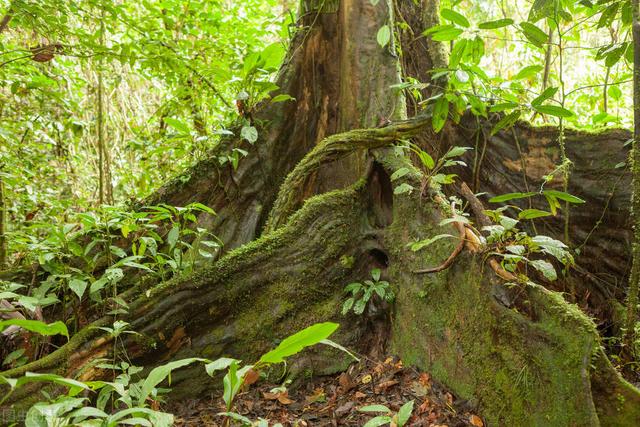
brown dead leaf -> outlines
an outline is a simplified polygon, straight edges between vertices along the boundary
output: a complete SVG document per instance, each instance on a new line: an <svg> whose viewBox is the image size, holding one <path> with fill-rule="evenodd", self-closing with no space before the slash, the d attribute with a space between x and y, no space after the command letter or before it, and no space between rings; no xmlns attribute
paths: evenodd
<svg viewBox="0 0 640 427"><path fill-rule="evenodd" d="M326 396L323 388L319 387L320 388L315 388L313 394L306 396L305 400L307 404L310 404L318 402L322 402L326 401Z"/></svg>
<svg viewBox="0 0 640 427"><path fill-rule="evenodd" d="M469 419L470 422L473 426L478 427L484 427L484 424L481 418L476 415L471 415Z"/></svg>
<svg viewBox="0 0 640 427"><path fill-rule="evenodd" d="M364 393L357 391L356 392L354 396L357 399L361 399L366 397L368 396Z"/></svg>
<svg viewBox="0 0 640 427"><path fill-rule="evenodd" d="M422 404L418 407L417 413L420 415L423 414L429 410L431 406L431 403L429 399L425 399Z"/></svg>
<svg viewBox="0 0 640 427"><path fill-rule="evenodd" d="M380 363L378 363L374 368L374 373L378 374L378 375L382 374L385 370L386 369L384 365Z"/></svg>
<svg viewBox="0 0 640 427"><path fill-rule="evenodd" d="M343 372L340 376L339 378L340 390L341 393L346 393L355 387L356 387L356 384L351 377L347 372Z"/></svg>
<svg viewBox="0 0 640 427"><path fill-rule="evenodd" d="M389 380L380 383L376 385L374 389L375 393L380 393L387 390L389 388L399 383L397 380Z"/></svg>
<svg viewBox="0 0 640 427"><path fill-rule="evenodd" d="M258 380L260 376L258 372L252 369L251 369L245 374L244 381L244 385L249 386L254 383Z"/></svg>
<svg viewBox="0 0 640 427"><path fill-rule="evenodd" d="M280 403L284 405L288 405L294 402L294 401L290 399L288 395L288 391L286 391L284 392L278 393L277 399Z"/></svg>
<svg viewBox="0 0 640 427"><path fill-rule="evenodd" d="M424 372L420 374L419 378L419 382L424 385L426 386L430 386L431 384L431 378L430 374Z"/></svg>

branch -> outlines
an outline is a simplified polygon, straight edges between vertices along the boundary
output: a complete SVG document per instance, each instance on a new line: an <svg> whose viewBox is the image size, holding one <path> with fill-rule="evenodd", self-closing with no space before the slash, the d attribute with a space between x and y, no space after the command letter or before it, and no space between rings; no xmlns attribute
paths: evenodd
<svg viewBox="0 0 640 427"><path fill-rule="evenodd" d="M9 23L13 16L13 12L12 5L11 5L0 23L0 34L7 28Z"/></svg>

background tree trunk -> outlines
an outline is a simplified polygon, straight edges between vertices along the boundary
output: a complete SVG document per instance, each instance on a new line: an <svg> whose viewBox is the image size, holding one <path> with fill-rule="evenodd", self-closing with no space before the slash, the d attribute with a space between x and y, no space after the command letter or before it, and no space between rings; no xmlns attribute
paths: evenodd
<svg viewBox="0 0 640 427"><path fill-rule="evenodd" d="M485 265L483 256L466 251L450 269L433 275L415 275L413 271L442 263L457 243L441 240L419 254L407 251L407 243L445 232L455 234L452 226L438 226L444 215L436 199L419 194L394 195L389 176L400 167L411 167L409 161L386 148L349 152L327 142L339 141L342 147L357 139L359 147L375 147L378 139L396 140L422 132L416 139L435 153L443 153L449 145L476 145L477 170L459 172L462 179L491 194L520 190L525 177L533 181L558 159L551 145L558 129L534 129L520 123L515 130L485 138L487 123L472 127L466 120L436 136L426 128L430 122L422 117L385 126L389 119L401 119L416 108L388 87L400 81L400 70L426 76L429 69L445 61L441 45L428 40L414 41L423 29L437 22L437 1L385 1L303 1L301 24L277 81L283 92L295 97L295 102L262 105L252 114L260 136L256 145L243 144L249 153L236 170L219 166L216 152L144 202L183 205L196 201L214 208L219 215L202 224L225 241L225 254L216 262L190 275L159 284L139 283L123 295L132 307L126 319L142 337L130 337L123 343L130 358L146 365L194 355L211 358L227 354L250 361L284 336L311 323L333 319L342 324L336 341L364 353L381 354L391 351L432 374L481 411L490 425L633 425L640 421L640 393L620 377L603 353L596 325L577 307L566 302L562 296L536 284L508 287ZM574 210L571 226L575 240L586 239L580 260L597 259L602 250L615 261L609 264L593 263L563 284L576 287L588 276L602 301L620 301L619 286L601 279L606 274L624 277L627 232L615 229L627 222L628 202L624 186L610 190L606 184L626 181L629 174L608 164L625 156L615 145L625 139L625 132L612 132L586 139L583 134L566 134L569 154L575 164L571 192L588 200L590 209ZM111 354L115 343L95 329L87 329L74 336L67 345L38 361L2 374L13 378L27 371L55 371L88 379L106 375L94 366L97 359ZM344 317L339 314L344 284L366 277L374 266L381 269L398 294L394 307L372 306L364 317ZM173 374L174 398L193 396L218 385L203 378L202 367L191 367ZM327 348L304 356L293 366L304 366L319 375L343 369L350 361ZM401 33L402 62L390 47L381 48L375 40L378 28L393 23L393 17L407 21L415 37ZM262 233L275 203L284 194L295 213L278 215ZM298 164L307 166L297 189L280 186ZM14 394L12 404L23 408L35 395L31 387ZM402 178L419 189L420 177L414 171ZM513 144L516 137L525 157L526 172ZM547 228L554 234L562 218L550 221ZM229 141L217 150L225 150L241 142ZM113 319L102 318L93 325L108 325ZM603 173L595 186L593 170Z"/></svg>

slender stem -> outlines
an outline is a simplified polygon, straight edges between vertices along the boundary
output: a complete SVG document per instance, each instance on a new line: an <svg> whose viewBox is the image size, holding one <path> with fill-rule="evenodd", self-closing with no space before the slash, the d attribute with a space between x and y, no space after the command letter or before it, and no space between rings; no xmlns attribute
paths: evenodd
<svg viewBox="0 0 640 427"><path fill-rule="evenodd" d="M101 55L98 62L97 79L98 77L97 100L98 104L97 121L98 145L98 157L99 179L99 204L103 204L105 201L105 190L104 186L105 180L104 155L105 151L104 146L104 110L103 101L104 95L103 72L103 60ZM104 24L102 19L100 25L100 41L101 47L104 43ZM103 12L101 16L105 16Z"/></svg>

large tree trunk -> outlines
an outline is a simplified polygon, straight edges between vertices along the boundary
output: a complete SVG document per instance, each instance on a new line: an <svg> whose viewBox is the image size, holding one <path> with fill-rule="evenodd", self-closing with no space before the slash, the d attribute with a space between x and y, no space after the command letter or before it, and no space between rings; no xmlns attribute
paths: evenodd
<svg viewBox="0 0 640 427"><path fill-rule="evenodd" d="M295 102L262 105L254 114L261 136L236 171L219 167L215 153L146 201L181 205L198 200L219 212L207 227L224 240L226 252L219 260L190 275L156 285L138 284L123 295L132 304L127 319L142 337L127 338L127 354L138 363L150 364L195 355L212 359L227 354L250 361L282 337L311 323L333 319L342 324L336 341L365 353L395 352L407 362L426 369L464 398L477 405L490 425L632 425L640 423L640 393L618 375L601 349L601 341L594 321L560 295L536 284L507 287L471 246L445 271L431 275L415 275L415 270L440 264L457 244L441 240L425 252L413 253L406 249L407 242L445 232L456 234L454 227L438 225L444 214L436 195L394 195L389 175L409 162L384 146L411 135L436 153L443 153L447 144L470 145L489 123L473 128L467 123L436 136L427 130L428 116L397 122L414 109L388 87L399 82L401 69L422 77L433 66L442 66L444 55L437 43L413 39L403 32L403 65L390 48L381 49L376 40L376 31L400 14L417 35L434 22L437 1L425 0L421 6L410 0L372 4L363 0L303 1L302 29L294 41L278 80L283 92L296 98ZM589 209L573 211L572 232L574 243L588 239L579 259L586 266L566 284L591 292L584 306L593 309L624 298L614 277L623 284L628 262L628 197L625 170L610 168L625 156L614 144L627 136L619 131L596 136L570 135L566 141L575 166L571 191L588 200ZM459 172L476 190L494 194L522 190L524 175L532 183L556 164L551 142L555 129L534 129L520 123L515 130L478 140L476 170ZM113 342L95 329L87 329L74 336L67 345L38 361L2 374L13 378L27 371L55 371L85 379L105 375L91 363L112 353ZM398 293L393 307L374 307L362 318L340 316L343 285L366 277L372 267L379 267ZM184 369L173 376L174 398L198 394L218 384L202 379L202 367ZM318 374L340 371L350 361L325 349L299 361ZM34 396L32 387L15 393L10 404L23 408ZM420 178L416 171L402 178L420 188ZM612 314L604 310L596 314L608 320ZM519 151L524 154L526 171L522 170ZM603 212L604 222L590 234ZM95 325L109 324L113 319L102 318ZM520 149L515 148L511 135L517 135ZM557 224L550 221L548 229L552 234ZM240 142L229 141L219 151ZM591 173L600 172L597 183Z"/></svg>

